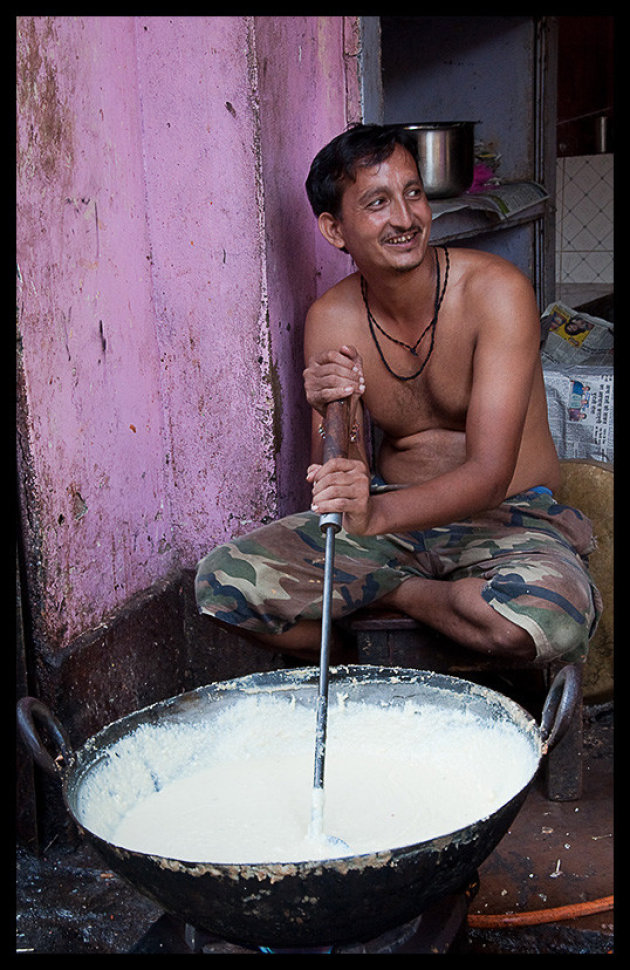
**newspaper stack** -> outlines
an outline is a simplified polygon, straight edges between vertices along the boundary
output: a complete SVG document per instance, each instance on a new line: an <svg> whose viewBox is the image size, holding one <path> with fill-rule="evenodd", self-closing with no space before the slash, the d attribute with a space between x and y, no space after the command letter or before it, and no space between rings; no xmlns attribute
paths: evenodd
<svg viewBox="0 0 630 970"><path fill-rule="evenodd" d="M541 324L546 337L541 353L548 406L550 428L560 459L588 459L606 462L613 462L614 412L614 371L613 366L614 328L612 323L575 310L557 301L546 308L542 316Z"/></svg>
<svg viewBox="0 0 630 970"><path fill-rule="evenodd" d="M534 182L506 182L486 186L480 191L473 193L469 192L450 199L429 200L434 220L462 209L478 210L503 221L520 214L548 198L548 193L541 184Z"/></svg>

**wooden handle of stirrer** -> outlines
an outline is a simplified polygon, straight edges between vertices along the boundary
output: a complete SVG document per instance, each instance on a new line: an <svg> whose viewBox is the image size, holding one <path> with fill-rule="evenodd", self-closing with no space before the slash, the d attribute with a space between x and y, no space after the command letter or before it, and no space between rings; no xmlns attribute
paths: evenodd
<svg viewBox="0 0 630 970"><path fill-rule="evenodd" d="M335 457L347 457L349 446L349 399L341 399L330 403L327 407L323 423L324 436L323 441L323 463ZM342 513L327 513L320 515L319 524L322 531L332 527L334 532L338 532L342 525Z"/></svg>
<svg viewBox="0 0 630 970"><path fill-rule="evenodd" d="M335 457L347 457L349 446L349 411L350 403L348 398L331 402L327 407L323 423L323 463Z"/></svg>

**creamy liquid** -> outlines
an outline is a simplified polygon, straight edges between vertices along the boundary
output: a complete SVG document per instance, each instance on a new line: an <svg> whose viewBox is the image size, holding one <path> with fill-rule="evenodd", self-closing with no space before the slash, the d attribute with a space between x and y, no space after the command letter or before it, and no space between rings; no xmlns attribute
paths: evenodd
<svg viewBox="0 0 630 970"><path fill-rule="evenodd" d="M539 760L534 742L509 721L491 725L468 713L432 706L426 710L409 701L397 708L350 702L329 707L323 818L324 838L309 835L313 796L315 712L288 699L266 696L242 698L237 704L212 718L207 727L139 728L113 759L115 767L105 764L89 774L80 806L84 824L115 844L138 851L189 861L227 863L281 862L355 855L417 843L462 828L498 809L529 781ZM327 835L346 841L348 848L331 848Z"/></svg>

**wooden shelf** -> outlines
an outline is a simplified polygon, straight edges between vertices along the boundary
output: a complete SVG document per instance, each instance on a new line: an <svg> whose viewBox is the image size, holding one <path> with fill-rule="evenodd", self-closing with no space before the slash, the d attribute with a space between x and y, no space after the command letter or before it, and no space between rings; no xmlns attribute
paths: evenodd
<svg viewBox="0 0 630 970"><path fill-rule="evenodd" d="M543 200L512 216L502 219L495 213L483 210L463 208L453 212L444 213L433 220L431 235L431 241L435 243L461 240L526 224L543 217L547 200Z"/></svg>

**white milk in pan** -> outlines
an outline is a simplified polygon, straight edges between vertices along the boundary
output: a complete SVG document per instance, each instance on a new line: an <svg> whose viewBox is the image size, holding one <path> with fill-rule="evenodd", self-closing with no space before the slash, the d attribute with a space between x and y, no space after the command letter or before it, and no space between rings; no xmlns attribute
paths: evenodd
<svg viewBox="0 0 630 970"><path fill-rule="evenodd" d="M144 725L109 749L109 756L88 773L79 793L78 817L87 828L111 843L140 852L187 861L226 863L284 862L368 853L418 843L462 828L496 811L528 783L536 769L539 755L534 739L509 721L493 722L451 707L422 707L410 700L398 707L356 702L330 704L325 772L324 832L344 840L350 848L331 851L329 844L310 838L316 711L283 696L246 696L196 726Z"/></svg>

